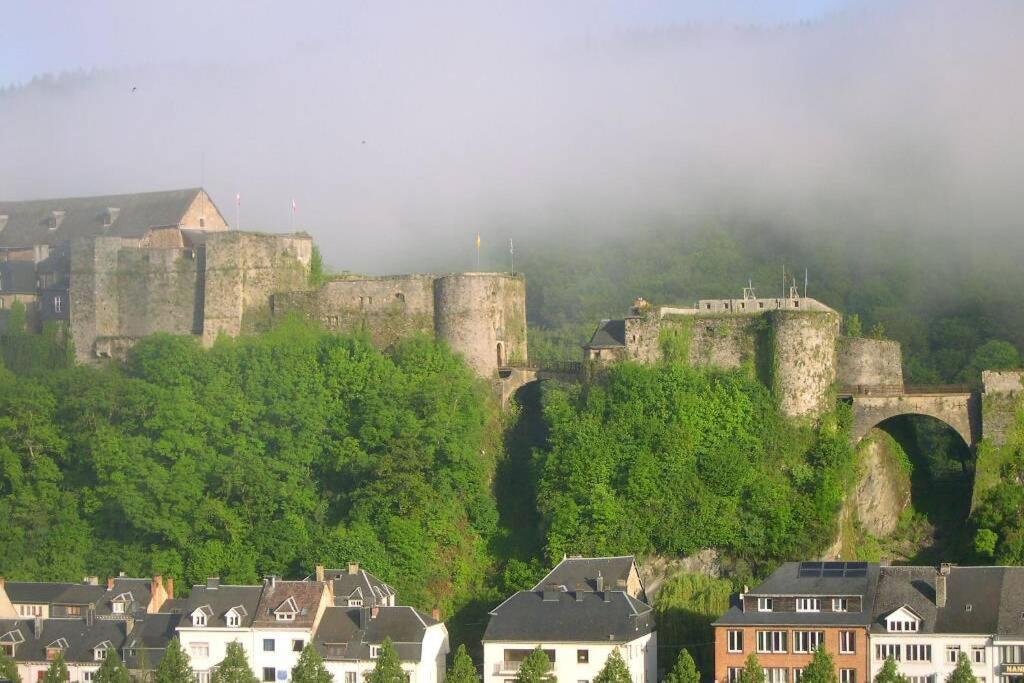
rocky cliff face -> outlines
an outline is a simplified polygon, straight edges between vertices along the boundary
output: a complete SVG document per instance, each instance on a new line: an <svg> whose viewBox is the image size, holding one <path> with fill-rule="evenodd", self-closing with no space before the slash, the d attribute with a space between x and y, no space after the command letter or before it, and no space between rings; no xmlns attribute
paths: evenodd
<svg viewBox="0 0 1024 683"><path fill-rule="evenodd" d="M835 543L824 554L825 559L881 559L864 555L876 554L872 550L878 547L877 541L895 533L902 514L911 505L910 472L905 455L890 435L874 428L859 444L857 450L858 481L846 498L840 516L838 534Z"/></svg>

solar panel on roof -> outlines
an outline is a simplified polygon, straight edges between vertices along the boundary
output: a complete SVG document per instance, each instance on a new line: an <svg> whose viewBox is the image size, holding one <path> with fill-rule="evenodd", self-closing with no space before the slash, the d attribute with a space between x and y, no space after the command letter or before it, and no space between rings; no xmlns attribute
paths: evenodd
<svg viewBox="0 0 1024 683"><path fill-rule="evenodd" d="M829 561L827 562L801 562L798 567L798 577L805 578L817 578L822 577L831 578L854 577L866 577L868 562L851 562Z"/></svg>

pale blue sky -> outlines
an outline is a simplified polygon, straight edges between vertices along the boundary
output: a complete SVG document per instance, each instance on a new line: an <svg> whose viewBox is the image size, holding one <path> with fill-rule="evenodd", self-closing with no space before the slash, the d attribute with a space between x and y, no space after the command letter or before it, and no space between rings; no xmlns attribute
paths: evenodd
<svg viewBox="0 0 1024 683"><path fill-rule="evenodd" d="M333 0L180 0L158 3L147 0L2 0L4 22L0 22L0 86L24 82L39 74L172 62L215 63L262 60L272 53L335 38L332 31L353 21L360 13L360 4ZM537 4L536 23L527 29L548 35L568 35L589 30L598 33L641 28L657 28L694 23L774 24L813 20L848 5L850 0L590 0L586 2L552 2ZM403 12L399 1L391 8L396 17Z"/></svg>

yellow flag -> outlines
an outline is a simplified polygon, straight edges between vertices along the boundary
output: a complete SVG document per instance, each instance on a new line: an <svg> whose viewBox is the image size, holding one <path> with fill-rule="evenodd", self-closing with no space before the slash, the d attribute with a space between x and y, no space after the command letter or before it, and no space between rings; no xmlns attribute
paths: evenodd
<svg viewBox="0 0 1024 683"><path fill-rule="evenodd" d="M479 249L481 245L481 238L479 232L476 237L476 245L477 249Z"/></svg>

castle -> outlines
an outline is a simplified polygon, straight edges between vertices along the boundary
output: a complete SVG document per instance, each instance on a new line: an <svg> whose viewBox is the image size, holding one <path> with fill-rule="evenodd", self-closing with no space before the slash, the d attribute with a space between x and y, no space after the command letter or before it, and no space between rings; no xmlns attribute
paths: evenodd
<svg viewBox="0 0 1024 683"><path fill-rule="evenodd" d="M365 329L383 346L420 332L448 342L481 377L495 377L498 368L527 358L525 284L523 277L498 273L476 273L335 279L315 288L309 284L313 245L309 234L266 234L232 230L208 194L201 187L178 190L92 197L0 202L0 332L15 301L26 306L33 328L54 321L68 325L79 362L95 362L104 358L121 358L136 341L155 332L197 336L208 346L221 334L235 335L262 330L285 315L298 314L338 330Z"/></svg>

